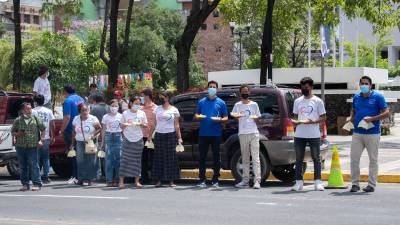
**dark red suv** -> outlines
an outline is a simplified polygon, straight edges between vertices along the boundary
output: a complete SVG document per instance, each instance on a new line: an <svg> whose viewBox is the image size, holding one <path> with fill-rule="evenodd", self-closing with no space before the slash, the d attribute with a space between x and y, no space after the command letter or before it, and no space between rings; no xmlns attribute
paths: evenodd
<svg viewBox="0 0 400 225"><path fill-rule="evenodd" d="M291 119L294 100L302 95L299 89L282 88L272 85L252 87L250 98L258 103L262 116L258 126L260 133L260 160L261 164L262 180L265 181L271 172L278 179L285 182L290 182L294 180L295 170L294 129ZM180 158L180 167L183 169L193 169L198 168L199 155L198 144L198 135L200 123L193 119L195 112L198 100L206 96L206 92L198 92L179 95L173 99L173 103L179 110L181 114L181 127L185 150L184 152L178 154ZM241 181L242 167L240 149L238 134L238 124L234 119L230 117L228 122L224 126L222 141L221 152L222 168L231 171L236 180ZM236 101L239 101L239 86L219 89L218 96L225 101L230 113ZM328 149L328 143L324 138L321 144L321 155L322 161L324 160ZM210 150L207 159L207 167L212 169L212 154ZM305 163L311 160L309 148L307 149Z"/></svg>

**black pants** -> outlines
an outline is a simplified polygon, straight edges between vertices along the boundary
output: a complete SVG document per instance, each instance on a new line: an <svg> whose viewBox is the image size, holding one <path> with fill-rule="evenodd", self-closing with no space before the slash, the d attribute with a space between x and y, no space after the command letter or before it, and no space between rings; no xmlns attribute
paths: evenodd
<svg viewBox="0 0 400 225"><path fill-rule="evenodd" d="M199 149L200 153L199 168L199 178L202 182L206 180L206 161L209 147L210 145L212 150L213 156L213 177L212 181L213 183L218 182L218 181L220 174L221 161L220 158L220 147L221 137L217 136L216 137L212 136L200 136L199 139Z"/></svg>
<svg viewBox="0 0 400 225"><path fill-rule="evenodd" d="M64 132L64 142L66 145L66 152L68 151L70 146L71 146L72 142L72 132L66 132L68 131ZM77 164L76 157L69 158L70 161L72 166L71 177L77 178ZM74 147L75 151L76 149L76 144Z"/></svg>
<svg viewBox="0 0 400 225"><path fill-rule="evenodd" d="M148 149L145 145L142 154L142 165L141 174L142 182L145 183L150 183L151 172L153 156L154 149ZM143 138L143 143L145 144L148 138Z"/></svg>
<svg viewBox="0 0 400 225"><path fill-rule="evenodd" d="M305 153L305 149L307 144L309 145L311 153L311 155L314 165L314 179L317 180L321 179L321 170L320 149L320 138L295 138L295 144L294 142L296 154L296 180L303 180L303 164Z"/></svg>

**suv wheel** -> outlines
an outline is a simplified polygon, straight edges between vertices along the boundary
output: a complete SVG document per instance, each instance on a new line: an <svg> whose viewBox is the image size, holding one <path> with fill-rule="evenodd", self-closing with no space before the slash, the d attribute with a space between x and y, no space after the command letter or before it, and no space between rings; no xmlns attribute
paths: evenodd
<svg viewBox="0 0 400 225"><path fill-rule="evenodd" d="M230 161L230 164L231 172L236 181L236 182L240 182L242 180L243 168L241 153L240 148L241 147L237 146L236 147ZM261 175L261 182L265 182L268 178L270 173L271 167L268 159L264 153L260 150L260 155ZM252 162L250 162L250 181L252 182L254 179L254 175L252 167Z"/></svg>
<svg viewBox="0 0 400 225"><path fill-rule="evenodd" d="M287 165L276 166L272 169L272 173L274 176L276 178L282 181L282 182L289 183L295 181L295 164L291 164ZM303 164L303 175L306 170L307 166L307 164L305 161Z"/></svg>
<svg viewBox="0 0 400 225"><path fill-rule="evenodd" d="M9 160L9 162L7 164L7 169L10 175L14 178L19 178L20 174L19 169L19 164L17 158L16 158Z"/></svg>

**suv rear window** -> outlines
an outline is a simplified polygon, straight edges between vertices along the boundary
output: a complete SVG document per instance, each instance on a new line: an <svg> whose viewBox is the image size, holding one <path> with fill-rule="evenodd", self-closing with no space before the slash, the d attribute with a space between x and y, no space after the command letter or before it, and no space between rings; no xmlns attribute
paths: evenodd
<svg viewBox="0 0 400 225"><path fill-rule="evenodd" d="M193 119L196 109L198 101L197 99L187 99L189 100L185 100L175 103L175 107L178 109L183 120L187 122L188 121L193 121Z"/></svg>
<svg viewBox="0 0 400 225"><path fill-rule="evenodd" d="M27 102L31 103L33 109L33 100L28 98L10 98L8 103L7 116L6 120L12 120L16 119L19 115L20 109L21 109L21 105L23 102Z"/></svg>
<svg viewBox="0 0 400 225"><path fill-rule="evenodd" d="M293 110L294 102L297 98L301 96L301 94L300 93L292 92L288 91L290 92L286 92L285 97L288 110L289 117L293 118L294 117Z"/></svg>

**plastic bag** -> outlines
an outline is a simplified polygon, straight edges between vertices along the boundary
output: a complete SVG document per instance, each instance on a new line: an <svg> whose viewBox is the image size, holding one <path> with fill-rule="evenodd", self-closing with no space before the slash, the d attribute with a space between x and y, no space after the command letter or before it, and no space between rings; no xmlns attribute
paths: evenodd
<svg viewBox="0 0 400 225"><path fill-rule="evenodd" d="M358 127L363 128L367 130L373 128L374 126L372 122L366 122L365 120L361 120L359 124L358 123Z"/></svg>

